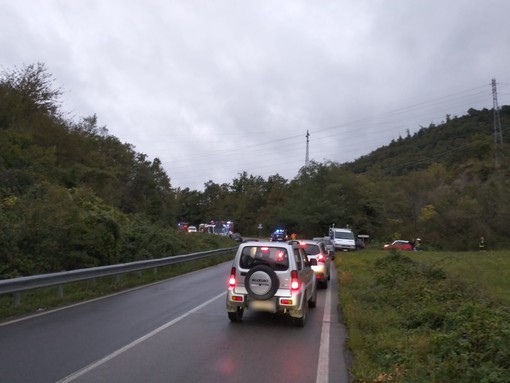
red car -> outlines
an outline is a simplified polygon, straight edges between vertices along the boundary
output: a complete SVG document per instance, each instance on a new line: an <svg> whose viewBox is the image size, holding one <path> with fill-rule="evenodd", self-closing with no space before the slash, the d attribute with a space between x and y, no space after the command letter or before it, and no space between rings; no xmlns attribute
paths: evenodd
<svg viewBox="0 0 510 383"><path fill-rule="evenodd" d="M386 244L384 245L384 249L391 249L393 248L403 250L414 250L413 247L409 241L403 240L396 240L390 244Z"/></svg>

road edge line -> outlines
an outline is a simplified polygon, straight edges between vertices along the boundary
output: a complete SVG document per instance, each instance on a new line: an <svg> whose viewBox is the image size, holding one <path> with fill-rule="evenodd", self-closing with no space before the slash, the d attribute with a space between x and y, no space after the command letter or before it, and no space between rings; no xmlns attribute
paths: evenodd
<svg viewBox="0 0 510 383"><path fill-rule="evenodd" d="M326 293L326 297L324 307L324 311L322 327L321 333L317 372L316 383L329 383L329 364L330 342L331 313L331 288L329 288Z"/></svg>

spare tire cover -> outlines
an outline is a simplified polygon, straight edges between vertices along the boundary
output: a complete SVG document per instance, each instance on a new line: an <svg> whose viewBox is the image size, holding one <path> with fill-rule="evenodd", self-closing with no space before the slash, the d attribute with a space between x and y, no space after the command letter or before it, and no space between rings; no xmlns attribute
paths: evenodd
<svg viewBox="0 0 510 383"><path fill-rule="evenodd" d="M276 274L269 266L263 265L259 265L250 269L245 278L245 286L250 296L259 300L266 300L272 298L279 288L279 280Z"/></svg>

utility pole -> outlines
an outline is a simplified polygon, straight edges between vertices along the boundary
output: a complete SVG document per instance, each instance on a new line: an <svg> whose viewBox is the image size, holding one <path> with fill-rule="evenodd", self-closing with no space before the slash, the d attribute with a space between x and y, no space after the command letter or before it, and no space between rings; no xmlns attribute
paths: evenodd
<svg viewBox="0 0 510 383"><path fill-rule="evenodd" d="M493 106L493 126L494 130L495 150L495 166L498 167L499 163L499 150L503 143L503 138L502 134L500 117L497 96L496 79L493 78L492 81Z"/></svg>
<svg viewBox="0 0 510 383"><path fill-rule="evenodd" d="M307 129L306 140L306 151L305 162L305 166L308 166L309 162L309 137L310 135L308 130Z"/></svg>
<svg viewBox="0 0 510 383"><path fill-rule="evenodd" d="M501 125L498 102L497 96L496 79L492 79L492 83L493 105L493 113L494 123L493 121L494 129L494 137L496 146L503 144L503 140L501 126Z"/></svg>

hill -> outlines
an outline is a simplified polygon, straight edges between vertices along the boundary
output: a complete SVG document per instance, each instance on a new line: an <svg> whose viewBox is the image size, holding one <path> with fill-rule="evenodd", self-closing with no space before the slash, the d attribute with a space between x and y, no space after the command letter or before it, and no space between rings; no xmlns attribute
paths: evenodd
<svg viewBox="0 0 510 383"><path fill-rule="evenodd" d="M61 110L59 101L60 91L52 88L52 78L41 63L0 75L0 278L50 272L117 263L179 254L218 245L213 239L196 237L191 240L175 229L175 194L159 160L149 160L146 155L134 151L132 145L120 142L116 137L109 135L106 127L99 127L95 116L86 117L77 122L69 121Z"/></svg>
<svg viewBox="0 0 510 383"><path fill-rule="evenodd" d="M474 244L480 236L490 237L493 246L507 247L509 234L505 224L510 217L509 200L509 144L495 145L493 124L494 120L493 111L469 109L465 116L446 119L442 124L421 129L414 135L396 140L353 162L341 166L347 171L366 177L380 185L386 196L386 224L395 231L393 238L400 233L409 236L426 236L431 246L467 250L475 248ZM510 131L510 106L503 106L499 113L504 138Z"/></svg>
<svg viewBox="0 0 510 383"><path fill-rule="evenodd" d="M380 172L387 176L397 176L404 175L412 171L422 170L434 163L441 164L450 169L460 166L467 160L485 161L489 164L495 160L493 117L493 110L480 110L470 109L465 116L451 118L447 116L446 121L439 125L431 125L427 128L423 127L415 134L393 141L387 146L382 147L346 165L346 169L355 173ZM510 106L503 106L499 111L501 124L504 128L503 136L510 132ZM503 150L502 146L499 150Z"/></svg>
<svg viewBox="0 0 510 383"><path fill-rule="evenodd" d="M96 116L83 117L77 123L66 118L59 104L60 90L52 88L52 79L42 63L0 75L0 277L4 278L160 257L218 245L217 239L210 236L194 236L193 240L176 230L177 222L184 221L195 225L212 220L234 220L235 230L245 234L267 236L274 227L281 226L298 233L301 238L326 234L330 225L349 226L357 233L369 235L373 247L394 239L422 238L423 247L433 249L476 250L480 235L487 239L489 248L509 248L510 240L507 224L510 220L509 145L494 145L492 111L470 109L465 116L450 118L438 126L423 127L415 134L394 141L351 163L311 162L290 181L277 174L264 178L242 172L230 183L207 182L204 191L172 188L171 181L157 158L151 160L110 134L106 128L98 126ZM502 106L500 113L504 136L509 133L510 107Z"/></svg>

